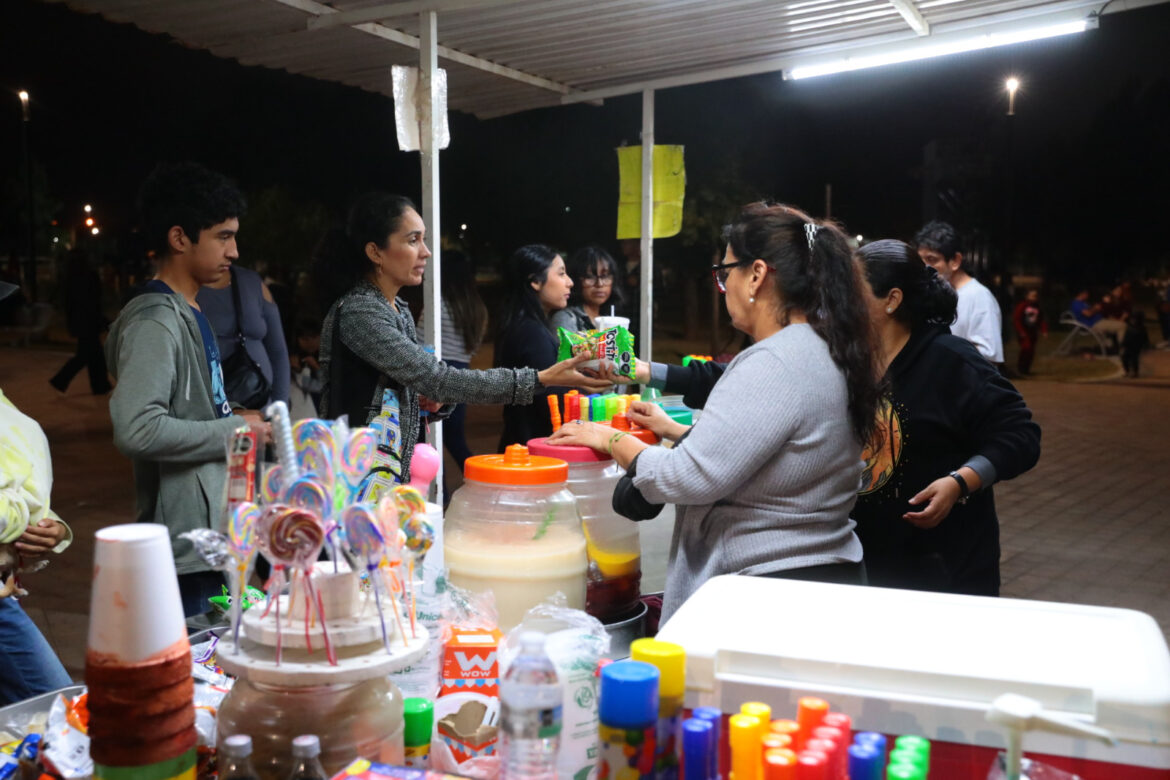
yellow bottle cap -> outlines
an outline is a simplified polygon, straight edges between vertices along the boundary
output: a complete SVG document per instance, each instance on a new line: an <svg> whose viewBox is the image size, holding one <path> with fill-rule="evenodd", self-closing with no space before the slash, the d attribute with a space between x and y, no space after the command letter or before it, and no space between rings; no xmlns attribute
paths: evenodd
<svg viewBox="0 0 1170 780"><path fill-rule="evenodd" d="M734 780L759 780L763 767L763 755L760 738L761 721L756 717L740 713L729 717L729 741L731 752L731 767Z"/></svg>
<svg viewBox="0 0 1170 780"><path fill-rule="evenodd" d="M684 696L686 688L685 671L685 650L679 645L654 639L645 638L636 640L630 646L631 659L649 663L658 668L660 675L659 693L661 698L676 698Z"/></svg>
<svg viewBox="0 0 1170 780"><path fill-rule="evenodd" d="M768 730L771 720L772 712L770 706L761 702L746 702L741 705L740 713L760 718L762 725L761 739Z"/></svg>

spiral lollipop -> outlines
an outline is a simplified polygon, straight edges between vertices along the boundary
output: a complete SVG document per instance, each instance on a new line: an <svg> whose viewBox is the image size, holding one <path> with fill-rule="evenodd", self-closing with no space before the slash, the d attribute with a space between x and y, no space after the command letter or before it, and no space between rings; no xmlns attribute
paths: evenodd
<svg viewBox="0 0 1170 780"><path fill-rule="evenodd" d="M321 623L326 650L330 663L336 665L336 657L330 641L320 599L315 593L309 572L325 541L325 530L319 518L304 509L281 505L273 505L264 510L257 528L256 541L257 547L273 565L273 575L268 587L270 604L275 603L277 628L276 661L280 662L282 642L279 597L272 599L272 594L283 585L285 569L291 570L294 576L302 575L310 606L314 608ZM309 644L309 623L311 610L306 610L305 621L306 640Z"/></svg>
<svg viewBox="0 0 1170 780"><path fill-rule="evenodd" d="M278 464L273 464L268 466L264 471L261 481L260 488L260 493L263 503L268 504L273 504L279 502L283 494L282 477L282 467Z"/></svg>
<svg viewBox="0 0 1170 780"><path fill-rule="evenodd" d="M293 424L292 433L299 464L303 474L316 476L320 481L328 486L332 485L334 478L334 465L336 445L332 429L327 422L317 419L305 419Z"/></svg>
<svg viewBox="0 0 1170 780"><path fill-rule="evenodd" d="M347 500L352 501L356 499L363 481L373 467L377 444L377 434L370 428L359 428L350 432L344 446L340 447L338 453L338 472L348 491Z"/></svg>
<svg viewBox="0 0 1170 780"><path fill-rule="evenodd" d="M260 520L262 511L258 505L250 502L245 502L236 505L232 510L229 519L227 539L235 567L229 573L231 592L231 620L234 640L235 652L239 653L239 632L241 612L241 596L256 550L256 527Z"/></svg>
<svg viewBox="0 0 1170 780"><path fill-rule="evenodd" d="M311 476L302 476L289 485L285 491L284 500L287 505L303 509L314 514L319 518L323 520L331 515L332 503L327 489L321 481Z"/></svg>
<svg viewBox="0 0 1170 780"><path fill-rule="evenodd" d="M421 558L434 543L434 531L426 516L426 502L417 490L408 486L396 486L391 493L397 511L398 523L406 538L406 547Z"/></svg>
<svg viewBox="0 0 1170 780"><path fill-rule="evenodd" d="M341 514L341 524L344 528L347 543L356 555L365 563L379 614L384 645L389 654L391 650L380 595L380 591L375 573L383 557L385 542L373 513L368 506L359 504L347 507Z"/></svg>

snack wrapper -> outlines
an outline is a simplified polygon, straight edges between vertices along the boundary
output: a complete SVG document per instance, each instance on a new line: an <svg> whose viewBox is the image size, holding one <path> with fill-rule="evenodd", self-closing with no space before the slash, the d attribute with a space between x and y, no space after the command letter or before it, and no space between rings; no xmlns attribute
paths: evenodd
<svg viewBox="0 0 1170 780"><path fill-rule="evenodd" d="M579 332L573 332L563 328L558 328L559 345L558 350L558 361L565 360L583 353L590 355L591 359L582 365L586 368L598 368L603 360L614 364L616 375L632 381L635 375L634 337L626 328L618 326L609 328Z"/></svg>
<svg viewBox="0 0 1170 780"><path fill-rule="evenodd" d="M374 763L364 759L357 759L334 777L333 780L463 780L459 776L419 769Z"/></svg>

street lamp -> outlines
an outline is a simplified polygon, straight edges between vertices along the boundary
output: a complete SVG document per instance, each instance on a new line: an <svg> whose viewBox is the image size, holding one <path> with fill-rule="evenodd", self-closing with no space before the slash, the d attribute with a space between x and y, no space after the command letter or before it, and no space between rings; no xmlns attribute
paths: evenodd
<svg viewBox="0 0 1170 780"><path fill-rule="evenodd" d="M22 105L22 118L24 122L28 122L30 119L29 94L26 90L20 90L18 95Z"/></svg>
<svg viewBox="0 0 1170 780"><path fill-rule="evenodd" d="M1015 96L1021 82L1014 76L1006 79L1005 86L1009 95L1009 106L1007 114L1009 116L1015 116L1014 105Z"/></svg>
<svg viewBox="0 0 1170 780"><path fill-rule="evenodd" d="M100 229L96 226L91 229L91 234L95 236L99 235L100 231Z"/></svg>
<svg viewBox="0 0 1170 780"><path fill-rule="evenodd" d="M30 101L30 94L25 90L20 90L18 94L22 110L22 147L25 166L25 180L27 204L28 254L27 258L25 283L29 294L30 301L36 301L37 291L35 233L35 219L32 178L31 157L28 140L28 126L31 120Z"/></svg>
<svg viewBox="0 0 1170 780"><path fill-rule="evenodd" d="M93 208L91 204L86 204L83 208L84 212L88 214L92 212Z"/></svg>

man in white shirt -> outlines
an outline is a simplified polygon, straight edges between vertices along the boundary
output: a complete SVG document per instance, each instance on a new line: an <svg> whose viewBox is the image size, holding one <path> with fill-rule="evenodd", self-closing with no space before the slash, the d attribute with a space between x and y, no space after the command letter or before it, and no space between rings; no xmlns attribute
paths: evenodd
<svg viewBox="0 0 1170 780"><path fill-rule="evenodd" d="M956 290L958 297L957 316L950 329L953 334L970 341L981 355L994 364L1001 364L1004 360L1002 337L1002 312L992 292L964 270L958 236L952 225L939 221L932 221L923 227L914 238L918 252L923 261L932 267Z"/></svg>

